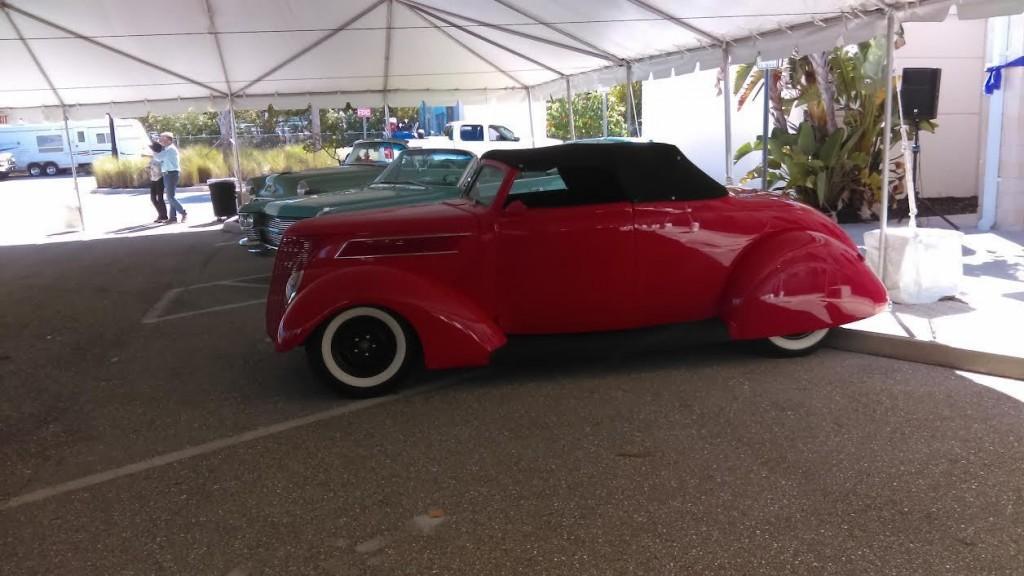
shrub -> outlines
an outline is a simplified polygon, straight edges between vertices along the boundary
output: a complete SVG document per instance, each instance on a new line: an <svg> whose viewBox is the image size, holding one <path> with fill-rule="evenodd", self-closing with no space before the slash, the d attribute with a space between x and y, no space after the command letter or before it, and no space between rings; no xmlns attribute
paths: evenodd
<svg viewBox="0 0 1024 576"><path fill-rule="evenodd" d="M111 188L131 188L148 187L149 179L148 160L141 158L123 158L119 160L109 156L105 156L96 159L92 165L92 171L96 179L98 187Z"/></svg>
<svg viewBox="0 0 1024 576"><path fill-rule="evenodd" d="M243 148L240 152L240 167L244 178L271 173L337 166L337 161L325 152L308 153L301 145L291 145L283 147L270 149ZM220 149L204 145L194 145L180 149L180 171L179 186L184 187L204 184L208 179L232 176L232 160L226 161ZM93 165L93 172L96 178L98 187L111 188L149 188L148 158L122 158L118 160L107 156L96 159Z"/></svg>

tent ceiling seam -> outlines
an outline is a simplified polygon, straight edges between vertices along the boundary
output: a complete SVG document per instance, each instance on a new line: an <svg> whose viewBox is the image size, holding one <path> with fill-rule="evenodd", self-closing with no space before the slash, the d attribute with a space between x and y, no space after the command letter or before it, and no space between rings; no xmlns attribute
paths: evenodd
<svg viewBox="0 0 1024 576"><path fill-rule="evenodd" d="M31 58L35 64L37 69L46 81L63 110L65 107L65 103L61 95L35 53L25 38L17 24L9 12L8 5L5 3L0 5L8 21Z"/></svg>
<svg viewBox="0 0 1024 576"><path fill-rule="evenodd" d="M457 29L467 34L494 46L524 60L528 61L549 71L561 77L566 76L562 72L533 58L499 43L482 35L457 24L433 12L428 8L422 5L406 0L396 0L409 8L420 12Z"/></svg>
<svg viewBox="0 0 1024 576"><path fill-rule="evenodd" d="M249 88L270 76L321 45L362 18L372 12L385 3L386 0L376 0L366 8L328 33L290 56L238 90L237 93L245 93Z"/></svg>
<svg viewBox="0 0 1024 576"><path fill-rule="evenodd" d="M459 19L478 26L492 29L565 50L574 52L604 61L617 61L612 56L601 52L595 52L539 36L516 30L507 26L485 22L462 14L458 14L444 9L422 4L413 0L405 0L405 4L413 4L422 10L425 10L435 16L440 14ZM466 32L467 26L452 23L448 25Z"/></svg>
<svg viewBox="0 0 1024 576"><path fill-rule="evenodd" d="M5 11L12 11L18 14L65 33L69 35L141 64L208 90L217 95L226 96L225 92L187 76L151 62L88 37L68 28L24 10L7 2L0 2L0 6L4 7Z"/></svg>
<svg viewBox="0 0 1024 576"><path fill-rule="evenodd" d="M515 5L510 0L493 0L498 4L503 6L537 23L601 54L612 61L619 64L625 64L625 60L622 58L583 39L572 33L567 31L556 25L549 23L543 21L531 13Z"/></svg>
<svg viewBox="0 0 1024 576"><path fill-rule="evenodd" d="M633 4L652 14L656 15L692 33L717 44L725 44L725 40L705 31L702 29L691 24L680 18L675 17L661 9L651 4L644 0L628 0Z"/></svg>
<svg viewBox="0 0 1024 576"><path fill-rule="evenodd" d="M412 13L456 43L461 47L469 52L491 67L496 71L502 74L522 88L527 87L524 83L513 76L466 44L446 30L427 18L415 8L410 6L406 6Z"/></svg>
<svg viewBox="0 0 1024 576"><path fill-rule="evenodd" d="M233 95L232 89L227 67L214 18L214 14L211 4L211 0L204 0L207 16L209 23L209 29L210 33L213 37L224 79L228 92L229 97Z"/></svg>

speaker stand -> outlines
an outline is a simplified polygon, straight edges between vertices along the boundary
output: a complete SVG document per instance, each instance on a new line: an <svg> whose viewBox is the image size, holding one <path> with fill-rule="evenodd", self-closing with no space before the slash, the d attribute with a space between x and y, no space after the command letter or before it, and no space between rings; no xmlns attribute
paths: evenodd
<svg viewBox="0 0 1024 576"><path fill-rule="evenodd" d="M915 200L924 206L930 211L932 215L939 217L955 230L960 231L959 227L944 215L940 213L923 197L921 183L923 179L919 176L919 159L921 148L919 136L920 128L920 120L916 109L915 108L912 127L914 134L912 148L912 175L914 179Z"/></svg>

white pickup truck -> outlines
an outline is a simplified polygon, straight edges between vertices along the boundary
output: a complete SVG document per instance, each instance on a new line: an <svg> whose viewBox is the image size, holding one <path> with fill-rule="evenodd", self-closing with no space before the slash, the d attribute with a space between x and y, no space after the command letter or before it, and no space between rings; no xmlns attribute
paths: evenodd
<svg viewBox="0 0 1024 576"><path fill-rule="evenodd" d="M466 150L479 155L493 149L527 148L534 144L528 139L522 139L505 126L493 123L468 121L449 122L444 128L444 136L435 136L409 141L410 147L425 148L452 148ZM538 138L535 146L544 146L560 144L560 140L545 138Z"/></svg>

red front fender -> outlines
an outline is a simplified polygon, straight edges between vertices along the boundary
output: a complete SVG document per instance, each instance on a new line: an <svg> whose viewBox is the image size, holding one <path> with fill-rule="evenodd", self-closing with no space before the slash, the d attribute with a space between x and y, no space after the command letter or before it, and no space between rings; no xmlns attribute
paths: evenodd
<svg viewBox="0 0 1024 576"><path fill-rule="evenodd" d="M370 306L387 309L403 317L414 329L421 343L426 367L432 369L483 365L489 362L491 353L506 343L506 336L479 307L463 295L415 274L383 266L363 266L335 271L315 279L307 286L303 286L293 302L286 310L279 324L275 340L277 351L286 351L303 343L317 327L343 310L356 306Z"/></svg>
<svg viewBox="0 0 1024 576"><path fill-rule="evenodd" d="M825 234L809 231L787 231L760 240L744 252L734 266L721 306L721 315L734 339L755 339L801 333L841 325L875 315L884 309L888 301L885 288L853 248Z"/></svg>

